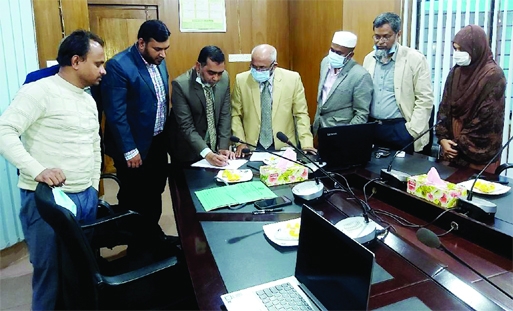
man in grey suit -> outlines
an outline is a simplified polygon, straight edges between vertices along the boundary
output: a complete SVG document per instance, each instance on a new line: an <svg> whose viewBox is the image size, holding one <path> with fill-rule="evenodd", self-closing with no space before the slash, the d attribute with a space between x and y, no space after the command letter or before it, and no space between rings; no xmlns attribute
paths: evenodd
<svg viewBox="0 0 513 311"><path fill-rule="evenodd" d="M319 128L339 125L344 124L357 124L367 122L373 91L373 82L369 73L352 59L357 41L357 37L353 33L345 31L339 31L334 34L329 54L322 60L321 64L320 77L318 89L318 104L313 126L314 135L316 135Z"/></svg>
<svg viewBox="0 0 513 311"><path fill-rule="evenodd" d="M225 57L221 49L215 46L206 46L200 52L195 66L172 81L172 115L169 119L171 123L170 127L171 133L171 147L170 152L173 164L186 165L204 158L211 164L217 166L226 166L228 159L235 159L235 153L229 150L231 131L231 114L229 76L225 69Z"/></svg>

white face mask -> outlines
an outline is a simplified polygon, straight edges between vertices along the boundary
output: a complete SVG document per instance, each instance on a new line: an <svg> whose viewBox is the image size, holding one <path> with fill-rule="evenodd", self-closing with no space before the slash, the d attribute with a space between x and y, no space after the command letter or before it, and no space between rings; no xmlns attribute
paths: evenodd
<svg viewBox="0 0 513 311"><path fill-rule="evenodd" d="M468 66L471 62L471 58L468 52L462 51L454 51L453 55L453 59L454 63L460 66Z"/></svg>

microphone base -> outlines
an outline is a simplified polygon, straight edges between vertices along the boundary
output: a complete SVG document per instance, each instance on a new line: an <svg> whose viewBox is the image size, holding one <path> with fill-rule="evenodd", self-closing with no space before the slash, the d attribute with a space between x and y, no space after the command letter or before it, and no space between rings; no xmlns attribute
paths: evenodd
<svg viewBox="0 0 513 311"><path fill-rule="evenodd" d="M386 183L392 187L405 191L406 191L407 178L412 176L411 175L400 171L394 170L389 171L386 169L382 169L381 172L380 176Z"/></svg>
<svg viewBox="0 0 513 311"><path fill-rule="evenodd" d="M484 199L476 198L469 200L465 197L460 197L458 201L458 205L464 212L468 212L468 216L474 219L484 221L494 219L497 209L497 205Z"/></svg>
<svg viewBox="0 0 513 311"><path fill-rule="evenodd" d="M335 224L335 227L354 240L362 244L368 243L372 241L376 238L376 224L371 220L367 223L364 217L360 216L356 216L354 217L349 217L342 220Z"/></svg>

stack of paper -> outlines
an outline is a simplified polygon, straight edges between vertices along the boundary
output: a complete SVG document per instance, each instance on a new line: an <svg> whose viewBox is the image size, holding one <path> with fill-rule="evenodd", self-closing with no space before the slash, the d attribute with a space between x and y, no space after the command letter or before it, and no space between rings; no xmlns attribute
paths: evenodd
<svg viewBox="0 0 513 311"><path fill-rule="evenodd" d="M231 185L201 190L195 192L205 211L209 211L218 208L230 206L256 201L258 200L277 197L278 196L260 181L253 181Z"/></svg>

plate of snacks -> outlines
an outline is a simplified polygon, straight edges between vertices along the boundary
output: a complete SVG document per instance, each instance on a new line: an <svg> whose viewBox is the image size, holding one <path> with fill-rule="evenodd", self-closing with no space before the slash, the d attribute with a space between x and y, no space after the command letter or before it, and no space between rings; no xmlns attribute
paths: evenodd
<svg viewBox="0 0 513 311"><path fill-rule="evenodd" d="M500 184L495 182L487 181L482 179L478 179L475 184L473 190L474 193L482 194L487 195L499 195L507 193L511 188L511 187ZM468 180L464 182L458 183L469 191L474 181L474 179Z"/></svg>
<svg viewBox="0 0 513 311"><path fill-rule="evenodd" d="M299 237L300 225L300 218L296 218L290 220L269 224L263 226L263 229L266 236L274 243L281 246L297 246Z"/></svg>
<svg viewBox="0 0 513 311"><path fill-rule="evenodd" d="M228 183L234 183L247 181L252 180L253 176L252 170L248 169L234 169L232 170L220 170L217 175L217 178Z"/></svg>

